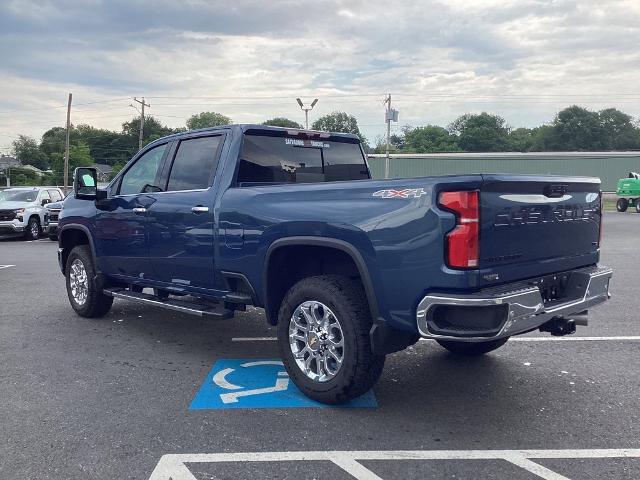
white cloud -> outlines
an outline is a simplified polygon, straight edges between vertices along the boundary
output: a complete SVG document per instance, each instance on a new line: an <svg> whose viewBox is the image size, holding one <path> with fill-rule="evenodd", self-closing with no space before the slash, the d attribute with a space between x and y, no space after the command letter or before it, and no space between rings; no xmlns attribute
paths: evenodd
<svg viewBox="0 0 640 480"><path fill-rule="evenodd" d="M4 90L0 100L0 145L6 148L14 136L24 133L38 137L50 126L63 124L67 91L74 94L73 122L114 129L135 114L125 97L146 96L152 105L148 112L171 126L182 126L189 115L205 110L221 111L239 122L259 122L273 116L286 116L300 121L304 118L295 101L296 96L320 99L312 118L340 108L356 115L370 139L384 131L381 97L391 91L403 124L446 124L462 113L486 110L503 115L512 126L532 126L552 119L555 112L573 102L595 109L613 105L638 116L640 95L622 95L636 92L640 69L640 3L633 1L590 2L573 0L541 1L466 0L377 2L356 0L348 2L242 1L232 4L217 2L166 2L152 6L136 0L99 2L10 2L0 7L0 83ZM92 105L79 104L110 99L121 99Z"/></svg>

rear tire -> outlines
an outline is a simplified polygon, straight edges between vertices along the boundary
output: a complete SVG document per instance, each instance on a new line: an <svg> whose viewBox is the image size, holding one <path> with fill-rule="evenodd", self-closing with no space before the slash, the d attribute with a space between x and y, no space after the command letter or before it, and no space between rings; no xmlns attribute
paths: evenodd
<svg viewBox="0 0 640 480"><path fill-rule="evenodd" d="M39 240L42 231L38 217L31 217L28 222L26 232L26 236L27 240Z"/></svg>
<svg viewBox="0 0 640 480"><path fill-rule="evenodd" d="M71 305L78 315L88 318L95 318L103 316L110 310L113 302L113 298L106 295L102 292L102 287L97 280L96 275L96 270L93 261L93 257L89 246L85 245L81 245L73 248L68 257L65 269L65 275L68 297Z"/></svg>
<svg viewBox="0 0 640 480"><path fill-rule="evenodd" d="M294 285L286 294L279 311L277 331L280 354L289 376L303 393L314 400L328 404L340 404L353 399L367 392L377 381L382 373L385 357L372 354L369 334L372 324L371 315L362 285L346 277L335 275L323 275L303 279ZM309 370L305 372L305 364ZM336 361L339 356L340 364Z"/></svg>
<svg viewBox="0 0 640 480"><path fill-rule="evenodd" d="M451 353L462 356L479 356L497 349L502 346L508 341L509 337L495 340L480 342L467 342L443 340L436 340L440 345Z"/></svg>
<svg viewBox="0 0 640 480"><path fill-rule="evenodd" d="M616 204L616 208L618 212L625 212L627 209L629 205L629 201L625 198L619 198Z"/></svg>

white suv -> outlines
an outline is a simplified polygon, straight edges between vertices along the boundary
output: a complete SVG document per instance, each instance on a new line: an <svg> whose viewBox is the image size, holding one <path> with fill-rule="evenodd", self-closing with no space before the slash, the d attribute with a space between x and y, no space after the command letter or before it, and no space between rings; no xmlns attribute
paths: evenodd
<svg viewBox="0 0 640 480"><path fill-rule="evenodd" d="M48 229L45 206L49 203L60 201L63 197L62 192L59 188L51 187L16 187L0 191L0 238L23 236L31 240L37 239Z"/></svg>

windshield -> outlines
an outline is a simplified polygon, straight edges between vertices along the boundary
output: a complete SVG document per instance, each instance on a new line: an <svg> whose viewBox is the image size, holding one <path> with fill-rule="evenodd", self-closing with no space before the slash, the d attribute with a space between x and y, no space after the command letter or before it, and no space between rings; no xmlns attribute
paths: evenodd
<svg viewBox="0 0 640 480"><path fill-rule="evenodd" d="M289 136L284 133L276 132L277 137L269 133L261 132L254 134L248 132L244 138L238 174L238 183L242 186L261 184L302 183L370 179L369 172L358 141L352 138L308 139Z"/></svg>
<svg viewBox="0 0 640 480"><path fill-rule="evenodd" d="M36 190L6 190L4 191L0 191L0 201L5 201L28 202L33 202L37 199L38 191Z"/></svg>

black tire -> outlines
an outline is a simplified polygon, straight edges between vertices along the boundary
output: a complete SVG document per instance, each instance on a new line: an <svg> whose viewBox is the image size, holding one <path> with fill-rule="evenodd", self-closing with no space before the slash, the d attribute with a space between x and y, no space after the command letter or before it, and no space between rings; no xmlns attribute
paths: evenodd
<svg viewBox="0 0 640 480"><path fill-rule="evenodd" d="M508 341L509 337L483 342L467 342L443 340L437 340L437 343L450 352L457 355L466 356L479 356L497 349L502 346Z"/></svg>
<svg viewBox="0 0 640 480"><path fill-rule="evenodd" d="M635 199L634 201L636 213L640 213L640 199Z"/></svg>
<svg viewBox="0 0 640 480"><path fill-rule="evenodd" d="M289 376L305 395L319 402L329 404L340 404L353 399L367 392L378 380L384 367L385 357L372 354L369 334L372 324L371 316L364 291L360 283L339 275L323 275L303 279L294 285L286 294L279 311L277 332L280 354ZM340 323L344 346L342 363L334 377L322 382L309 378L296 363L289 341L289 324L296 308L304 302L312 300L321 302L331 310Z"/></svg>
<svg viewBox="0 0 640 480"><path fill-rule="evenodd" d="M616 204L616 208L618 212L624 212L628 209L629 203L628 199L624 198L619 198Z"/></svg>
<svg viewBox="0 0 640 480"><path fill-rule="evenodd" d="M36 217L31 217L28 222L26 231L25 236L27 240L38 240L42 232L39 219Z"/></svg>
<svg viewBox="0 0 640 480"><path fill-rule="evenodd" d="M103 316L110 310L113 302L113 298L103 294L102 288L98 283L96 276L96 272L90 248L86 244L74 247L68 256L65 268L65 277L68 296L71 305L78 315L89 318L95 318ZM87 281L87 289L86 300L82 303L78 302L73 296L71 286L71 277L70 272L75 261L80 261L86 273Z"/></svg>

